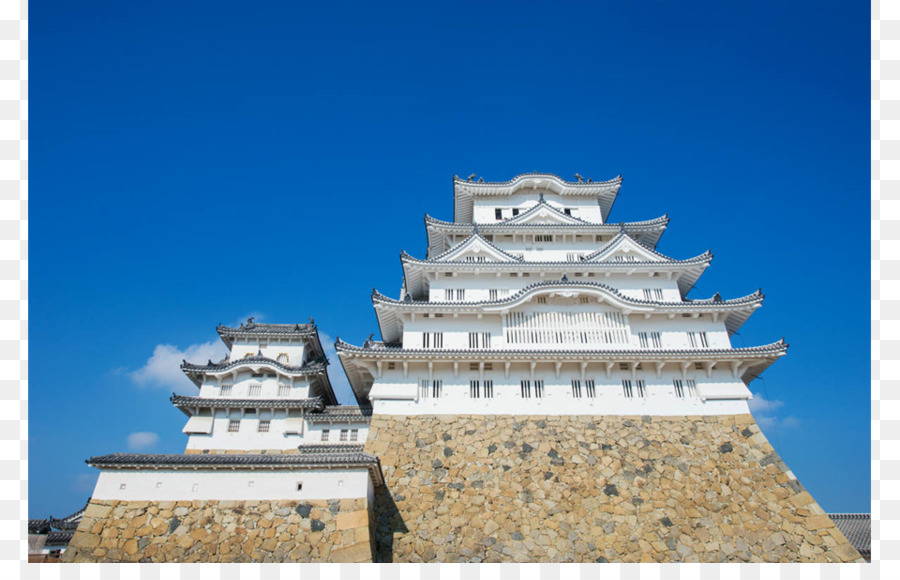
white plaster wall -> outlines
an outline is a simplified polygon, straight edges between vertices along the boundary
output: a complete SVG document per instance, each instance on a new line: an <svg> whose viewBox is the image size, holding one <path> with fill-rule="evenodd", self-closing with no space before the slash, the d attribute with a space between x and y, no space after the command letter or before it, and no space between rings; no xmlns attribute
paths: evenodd
<svg viewBox="0 0 900 580"><path fill-rule="evenodd" d="M255 413L246 413L246 409L218 409L214 416L212 434L191 434L188 439L187 449L198 450L209 449L224 450L239 450L292 449L302 444L317 443L321 440L321 429L326 428L332 429L334 443L339 441L339 433L342 428L359 430L359 442L363 443L368 433L368 426L365 422L353 423L334 423L332 427L326 425L303 422L301 434L286 433L286 410L259 410ZM230 419L241 419L239 432L229 432L228 427ZM258 432L259 422L266 419L270 420L269 432ZM295 411L293 417L299 417L299 412Z"/></svg>
<svg viewBox="0 0 900 580"><path fill-rule="evenodd" d="M260 346L260 340L247 340L243 339L235 340L232 346L231 353L231 360L236 360L244 357L248 354L257 355L260 349L265 357L277 360L279 354L283 353L287 354L289 359L286 364L293 366L298 366L303 365L305 353L305 341L301 339L293 339L281 338L279 339L268 339L265 346Z"/></svg>
<svg viewBox="0 0 900 580"><path fill-rule="evenodd" d="M443 349L469 349L468 336L470 332L491 332L491 349L513 348L520 349L594 349L607 347L596 344L583 344L549 345L545 343L524 344L520 343L508 344L501 314L485 314L480 318L475 314L460 314L455 318L452 313L444 313L444 317L426 317L422 314L417 314L415 320L408 319L404 322L402 339L404 348L423 348L423 332L443 332ZM652 314L649 319L640 314L629 315L626 319L626 331L630 336L630 343L614 347L640 349L638 332L660 332L664 349L691 349L688 332L707 332L708 349L727 349L732 347L722 316L715 322L711 314L700 314L695 318L692 314L687 319L678 312L671 320L667 314ZM562 306L549 301L546 305L530 302L516 308L513 312L615 312L612 308L597 304Z"/></svg>
<svg viewBox="0 0 900 580"><path fill-rule="evenodd" d="M364 468L327 469L270 470L164 470L102 469L92 497L101 500L140 501L217 500L316 500L372 497L373 487L368 470ZM302 490L297 491L297 484L302 482Z"/></svg>
<svg viewBox="0 0 900 580"><path fill-rule="evenodd" d="M231 374L221 377L207 377L201 386L199 396L215 398L221 396L221 385L232 384L231 398L251 398L249 394L251 385L261 385L261 393L257 398L284 398L301 399L309 397L309 383L307 377L288 377L268 368L262 368L257 374L247 369L240 369ZM287 397L278 396L278 388L280 384L291 387ZM262 375L254 378L253 374Z"/></svg>
<svg viewBox="0 0 900 580"><path fill-rule="evenodd" d="M545 202L558 209L572 208L572 216L588 222L598 224L602 223L602 217L596 196L561 196L555 193L539 189L535 190L529 189L516 192L510 195L498 196L474 196L473 214L475 223L491 223L496 222L495 209L500 207L503 211L503 220L512 217L512 208L520 209L520 215L537 204L541 193L543 193Z"/></svg>
<svg viewBox="0 0 900 580"><path fill-rule="evenodd" d="M603 284L619 290L623 295L644 300L643 288L660 288L663 292L663 301L682 302L682 296L676 280L670 279L664 274L654 277L645 272L630 275L622 274L609 274L582 271L579 277L579 266L573 263L571 267L560 267L558 271L552 271L542 274L538 272L531 272L529 276L523 276L521 271L516 277L508 273L501 273L498 277L497 273L454 273L452 277L440 276L430 279L428 297L429 301L446 302L445 289L466 289L465 302L489 300L489 289L506 289L508 295L514 294L523 288L532 284L543 282L558 281L565 275L572 282L593 282ZM527 265L523 265L523 271L527 269Z"/></svg>
<svg viewBox="0 0 900 580"><path fill-rule="evenodd" d="M450 363L435 363L430 374L424 364L411 364L407 376L400 370L389 371L374 383L370 395L376 413L401 414L469 413L480 414L535 414L690 415L737 414L749 412L746 401L751 397L750 391L739 378L733 376L730 369L713 369L708 377L705 371L690 368L685 375L677 364L665 365L658 377L654 366L648 365L641 371L620 371L617 364L607 379L605 365L589 364L582 375L579 363L563 363L557 377L554 363L537 363L533 377L527 363L513 363L507 379L503 363L494 362L492 371L470 371L468 363L460 363L458 375ZM522 398L520 384L522 379L544 379L544 398ZM494 398L470 398L469 380L494 381ZM418 397L421 380L443 380L442 394L439 399ZM646 386L646 397L638 398L635 385L635 398L625 398L622 387L622 379L644 379ZM687 377L696 380L697 396L676 397L673 380ZM582 380L583 397L573 397L571 379ZM584 380L595 380L596 398L587 397Z"/></svg>

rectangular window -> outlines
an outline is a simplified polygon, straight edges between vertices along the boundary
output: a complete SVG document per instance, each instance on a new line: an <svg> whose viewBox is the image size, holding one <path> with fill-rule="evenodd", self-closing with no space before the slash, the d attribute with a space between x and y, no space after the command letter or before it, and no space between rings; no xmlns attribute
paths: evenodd
<svg viewBox="0 0 900 580"><path fill-rule="evenodd" d="M563 211L565 215L567 215L571 216L572 214L572 210L569 208L564 208Z"/></svg>
<svg viewBox="0 0 900 580"><path fill-rule="evenodd" d="M422 380L420 386L420 394L419 392L420 399L424 399L428 398L429 392L429 380Z"/></svg>
<svg viewBox="0 0 900 580"><path fill-rule="evenodd" d="M523 380L520 382L521 396L523 398L531 398L531 381L527 380Z"/></svg>
<svg viewBox="0 0 900 580"><path fill-rule="evenodd" d="M445 301L452 301L453 299L454 293L453 289L446 289L444 290L445 296Z"/></svg>
<svg viewBox="0 0 900 580"><path fill-rule="evenodd" d="M432 397L437 398L441 397L442 391L442 380L432 380Z"/></svg>
<svg viewBox="0 0 900 580"><path fill-rule="evenodd" d="M535 397L542 398L544 393L544 384L543 380L537 380L534 382L535 392Z"/></svg>
<svg viewBox="0 0 900 580"><path fill-rule="evenodd" d="M547 297L545 296L541 296L537 297L537 303L540 304L546 304L547 302Z"/></svg>
<svg viewBox="0 0 900 580"><path fill-rule="evenodd" d="M582 384L580 380L574 380L574 378L571 382L572 386L572 394L574 398L582 398Z"/></svg>
<svg viewBox="0 0 900 580"><path fill-rule="evenodd" d="M359 430L357 429L351 429L350 434L350 441L354 442L358 441Z"/></svg>
<svg viewBox="0 0 900 580"><path fill-rule="evenodd" d="M635 383L636 388L638 397L643 398L646 396L645 384L645 380L636 380Z"/></svg>
<svg viewBox="0 0 900 580"><path fill-rule="evenodd" d="M240 419L230 419L229 421L228 428L228 432L237 432L239 431L240 423Z"/></svg>
<svg viewBox="0 0 900 580"><path fill-rule="evenodd" d="M512 215L515 216L519 215L519 209L517 208L513 208L512 211Z"/></svg>
<svg viewBox="0 0 900 580"><path fill-rule="evenodd" d="M494 301L498 300L498 290L496 289L490 289L489 292L489 300Z"/></svg>
<svg viewBox="0 0 900 580"><path fill-rule="evenodd" d="M470 398L481 398L481 386L479 380L470 380Z"/></svg>
<svg viewBox="0 0 900 580"><path fill-rule="evenodd" d="M535 238L535 242L552 242L553 240L553 236L551 235L536 235Z"/></svg>
<svg viewBox="0 0 900 580"><path fill-rule="evenodd" d="M443 348L443 332L438 332L432 333L425 332L423 335L423 348Z"/></svg>
<svg viewBox="0 0 900 580"><path fill-rule="evenodd" d="M270 428L270 420L260 420L258 424L258 432L262 433L266 433L269 432Z"/></svg>
<svg viewBox="0 0 900 580"><path fill-rule="evenodd" d="M640 347L643 348L649 348L649 342L648 333L646 332L639 332L639 339Z"/></svg>
<svg viewBox="0 0 900 580"><path fill-rule="evenodd" d="M220 395L224 397L231 396L232 392L232 389L233 385L223 385L220 391Z"/></svg>
<svg viewBox="0 0 900 580"><path fill-rule="evenodd" d="M657 349L662 348L661 341L661 336L660 332L652 332L651 335L652 346Z"/></svg>
<svg viewBox="0 0 900 580"><path fill-rule="evenodd" d="M461 301L465 299L465 290L463 289L457 289L456 292L456 300Z"/></svg>
<svg viewBox="0 0 900 580"><path fill-rule="evenodd" d="M676 379L673 381L675 394L677 398L684 398L685 394L683 381L679 379Z"/></svg>
<svg viewBox="0 0 900 580"><path fill-rule="evenodd" d="M694 379L687 379L686 383L687 391L687 395L692 398L696 398L697 394L696 383Z"/></svg>
<svg viewBox="0 0 900 580"><path fill-rule="evenodd" d="M647 300L663 300L663 290L660 288L645 288L643 290L644 298Z"/></svg>
<svg viewBox="0 0 900 580"><path fill-rule="evenodd" d="M489 332L476 333L472 331L469 335L469 349L485 349L490 348L490 342L491 336Z"/></svg>
<svg viewBox="0 0 900 580"><path fill-rule="evenodd" d="M340 436L340 441L344 442L348 441L349 437L349 430L347 429L342 429L341 428L339 438Z"/></svg>
<svg viewBox="0 0 900 580"><path fill-rule="evenodd" d="M321 441L324 442L328 442L329 440L330 430L328 429L323 429L321 432Z"/></svg>
<svg viewBox="0 0 900 580"><path fill-rule="evenodd" d="M495 219L498 220L502 220L502 209L498 208L496 208L495 211Z"/></svg>
<svg viewBox="0 0 900 580"><path fill-rule="evenodd" d="M249 386L249 396L252 397L257 397L261 395L261 385L255 384Z"/></svg>
<svg viewBox="0 0 900 580"><path fill-rule="evenodd" d="M707 332L703 331L698 332L689 332L688 335L690 344L692 348L708 348Z"/></svg>
<svg viewBox="0 0 900 580"><path fill-rule="evenodd" d="M587 397L591 398L595 398L596 395L595 390L595 384L594 380L585 380L585 388Z"/></svg>
<svg viewBox="0 0 900 580"><path fill-rule="evenodd" d="M281 397L288 397L290 394L291 387L288 385L279 384L278 387L278 396Z"/></svg>
<svg viewBox="0 0 900 580"><path fill-rule="evenodd" d="M492 371L493 369L492 363L490 362L485 362L484 365L484 370L487 371Z"/></svg>
<svg viewBox="0 0 900 580"><path fill-rule="evenodd" d="M625 398L633 398L633 388L632 381L628 379L622 379L623 394Z"/></svg>
<svg viewBox="0 0 900 580"><path fill-rule="evenodd" d="M492 380L485 380L483 385L484 391L484 398L493 398L494 394L493 389L493 384Z"/></svg>

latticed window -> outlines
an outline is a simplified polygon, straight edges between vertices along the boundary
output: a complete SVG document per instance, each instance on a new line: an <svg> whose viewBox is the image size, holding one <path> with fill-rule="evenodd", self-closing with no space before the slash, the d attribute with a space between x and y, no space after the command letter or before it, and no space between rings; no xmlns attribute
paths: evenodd
<svg viewBox="0 0 900 580"><path fill-rule="evenodd" d="M324 442L328 442L329 440L330 430L328 429L323 429L321 432L321 441Z"/></svg>
<svg viewBox="0 0 900 580"><path fill-rule="evenodd" d="M502 216L502 209L498 208L496 208L495 211L495 218L496 220L500 220L503 219Z"/></svg>
<svg viewBox="0 0 900 580"><path fill-rule="evenodd" d="M635 380L635 384L637 396L643 398L646 396L645 384L645 380Z"/></svg>
<svg viewBox="0 0 900 580"><path fill-rule="evenodd" d="M276 361L283 364L288 364L289 362L289 355L286 353L281 353L277 355Z"/></svg>
<svg viewBox="0 0 900 580"><path fill-rule="evenodd" d="M633 385L631 379L623 379L622 381L623 393L624 397L629 398L633 398Z"/></svg>
<svg viewBox="0 0 900 580"><path fill-rule="evenodd" d="M522 380L520 383L521 398L531 398L532 395L531 382L530 380Z"/></svg>
<svg viewBox="0 0 900 580"><path fill-rule="evenodd" d="M697 332L688 332L689 341L692 348L708 348L707 332L703 331Z"/></svg>
<svg viewBox="0 0 900 580"><path fill-rule="evenodd" d="M694 379L687 379L686 382L687 395L693 398L697 397L696 383Z"/></svg>
<svg viewBox="0 0 900 580"><path fill-rule="evenodd" d="M228 432L238 432L240 427L240 419L230 419L229 421L228 428Z"/></svg>
<svg viewBox="0 0 900 580"><path fill-rule="evenodd" d="M348 441L349 437L349 430L347 429L341 429L340 432L340 441L344 442Z"/></svg>
<svg viewBox="0 0 900 580"><path fill-rule="evenodd" d="M572 393L574 398L582 398L582 381L573 379L571 382L572 384Z"/></svg>
<svg viewBox="0 0 900 580"><path fill-rule="evenodd" d="M551 235L536 235L535 238L535 242L552 242L553 240L553 236Z"/></svg>
<svg viewBox="0 0 900 580"><path fill-rule="evenodd" d="M256 397L261 396L261 385L257 384L252 384L249 388L249 396L252 397Z"/></svg>
<svg viewBox="0 0 900 580"><path fill-rule="evenodd" d="M223 385L220 391L220 395L224 397L231 396L232 392L232 385Z"/></svg>
<svg viewBox="0 0 900 580"><path fill-rule="evenodd" d="M469 348L474 349L478 349L480 348L485 349L490 348L491 336L490 332L483 332L481 333L473 332L469 334Z"/></svg>
<svg viewBox="0 0 900 580"><path fill-rule="evenodd" d="M357 429L351 429L350 434L350 441L354 442L358 441L359 430Z"/></svg>
<svg viewBox="0 0 900 580"><path fill-rule="evenodd" d="M479 380L470 380L470 398L481 398L481 385Z"/></svg>
<svg viewBox="0 0 900 580"><path fill-rule="evenodd" d="M286 397L290 395L291 386L287 385L279 384L278 387L278 393L277 393L279 397Z"/></svg>
<svg viewBox="0 0 900 580"><path fill-rule="evenodd" d="M493 380L485 380L483 383L483 390L484 398L494 398Z"/></svg>
<svg viewBox="0 0 900 580"><path fill-rule="evenodd" d="M684 382L680 379L676 379L673 381L675 394L679 398L684 398L685 394L684 389Z"/></svg>
<svg viewBox="0 0 900 580"><path fill-rule="evenodd" d="M443 332L423 332L423 348L443 348Z"/></svg>
<svg viewBox="0 0 900 580"><path fill-rule="evenodd" d="M489 300L494 301L498 300L498 290L496 289L489 289Z"/></svg>
<svg viewBox="0 0 900 580"><path fill-rule="evenodd" d="M440 398L442 391L442 380L432 380L422 379L420 387L420 398L424 399L431 398Z"/></svg>
<svg viewBox="0 0 900 580"><path fill-rule="evenodd" d="M270 428L270 420L265 419L267 420L260 420L258 424L258 432L262 433L266 433L269 432Z"/></svg>
<svg viewBox="0 0 900 580"><path fill-rule="evenodd" d="M580 345L591 344L602 345L615 344L624 345L629 343L630 338L624 316L618 312L512 312L504 316L504 324L507 344L557 344Z"/></svg>
<svg viewBox="0 0 900 580"><path fill-rule="evenodd" d="M535 397L542 398L544 393L544 384L543 380L534 380L535 393Z"/></svg>
<svg viewBox="0 0 900 580"><path fill-rule="evenodd" d="M663 290L660 288L645 288L643 290L644 298L647 300L663 300Z"/></svg>
<svg viewBox="0 0 900 580"><path fill-rule="evenodd" d="M594 380L585 380L585 388L587 397L591 398L595 398L596 394L595 388L595 384Z"/></svg>

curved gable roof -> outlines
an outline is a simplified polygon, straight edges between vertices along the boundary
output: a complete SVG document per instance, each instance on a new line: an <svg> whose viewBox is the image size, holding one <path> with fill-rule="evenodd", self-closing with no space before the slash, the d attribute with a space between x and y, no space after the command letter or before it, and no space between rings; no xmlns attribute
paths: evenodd
<svg viewBox="0 0 900 580"><path fill-rule="evenodd" d="M466 239L439 255L426 260L432 262L447 262L460 261L466 254L471 253L477 255L484 253L485 257L493 258L489 261L504 262L522 262L523 259L508 253L487 240L476 231ZM401 257L410 255L403 252Z"/></svg>
<svg viewBox="0 0 900 580"><path fill-rule="evenodd" d="M541 198L538 203L519 215L507 219L501 222L510 225L541 224L576 225L574 224L591 225L586 221L567 214L549 204Z"/></svg>

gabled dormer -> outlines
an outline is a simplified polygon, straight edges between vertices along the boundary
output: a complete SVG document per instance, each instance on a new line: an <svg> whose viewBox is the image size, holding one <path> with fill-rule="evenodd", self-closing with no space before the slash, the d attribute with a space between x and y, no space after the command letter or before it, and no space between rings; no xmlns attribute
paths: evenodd
<svg viewBox="0 0 900 580"><path fill-rule="evenodd" d="M583 257L583 261L596 262L671 262L675 260L651 249L635 240L622 231L600 249Z"/></svg>
<svg viewBox="0 0 900 580"><path fill-rule="evenodd" d="M587 225L590 223L566 213L566 210L561 210L546 202L542 193L539 202L523 213L502 222L509 225Z"/></svg>
<svg viewBox="0 0 900 580"><path fill-rule="evenodd" d="M428 260L434 262L521 262L522 258L515 256L504 251L487 240L478 233L475 233L442 254Z"/></svg>

